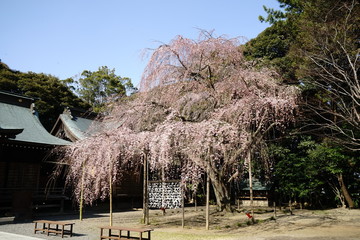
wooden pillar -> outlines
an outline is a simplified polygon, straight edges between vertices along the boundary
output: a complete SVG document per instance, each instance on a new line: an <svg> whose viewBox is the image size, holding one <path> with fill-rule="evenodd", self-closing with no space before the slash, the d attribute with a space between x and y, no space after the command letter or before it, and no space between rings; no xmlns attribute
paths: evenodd
<svg viewBox="0 0 360 240"><path fill-rule="evenodd" d="M112 170L110 166L109 179L109 195L110 201L109 218L110 216L109 223L111 227L113 224L113 197L112 178Z"/></svg>
<svg viewBox="0 0 360 240"><path fill-rule="evenodd" d="M195 191L194 204L195 209L194 207L196 213L197 209L197 195Z"/></svg>
<svg viewBox="0 0 360 240"><path fill-rule="evenodd" d="M185 224L185 208L184 210L185 200L184 189L185 188L181 187L182 195L182 228L184 228Z"/></svg>
<svg viewBox="0 0 360 240"><path fill-rule="evenodd" d="M80 200L79 211L79 218L82 222L83 218L83 204L84 188L84 183L85 167L85 162L84 162L82 167L82 171L81 186Z"/></svg>
<svg viewBox="0 0 360 240"><path fill-rule="evenodd" d="M209 204L210 198L210 178L208 173L207 173L206 190L206 230L209 230L209 222L210 208Z"/></svg>
<svg viewBox="0 0 360 240"><path fill-rule="evenodd" d="M277 215L276 210L276 203L274 200L273 204L274 212L274 216L273 216L275 220Z"/></svg>
<svg viewBox="0 0 360 240"><path fill-rule="evenodd" d="M253 199L253 187L252 174L252 170L251 153L249 149L247 154L248 164L249 180L250 197L250 201L251 215L252 217L251 219L254 223L255 221L254 216Z"/></svg>
<svg viewBox="0 0 360 240"><path fill-rule="evenodd" d="M144 161L143 166L144 170L143 179L143 216L143 220L144 224L148 225L149 224L149 220L148 201L148 166L147 155L145 152L144 157Z"/></svg>

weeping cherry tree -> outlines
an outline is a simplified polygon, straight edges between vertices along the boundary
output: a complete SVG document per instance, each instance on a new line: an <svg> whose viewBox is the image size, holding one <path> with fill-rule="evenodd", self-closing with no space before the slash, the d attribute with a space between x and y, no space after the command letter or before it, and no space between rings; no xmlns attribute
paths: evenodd
<svg viewBox="0 0 360 240"><path fill-rule="evenodd" d="M180 177L184 186L188 183L196 185L203 179L204 174L208 175L212 184L218 206L222 209L230 210L230 201L229 182L236 180L240 180L244 169L251 165L251 157L257 146L263 146L270 130L284 130L289 123L293 122L298 96L296 88L280 84L279 75L268 69L256 69L243 58L239 39L230 39L223 37L213 37L212 33L202 32L198 40L191 40L180 36L154 50L142 77L140 92L112 103L110 107L111 112L103 118L101 124L103 128L95 135L67 147L63 160L70 164L68 179L78 190L83 166L87 169L84 177L85 187L84 198L86 203L90 203L96 199L108 197L109 193L109 173L113 182L121 180L121 173L125 166L139 166L143 163L142 159L146 155L151 170L163 169L165 178L176 178ZM173 171L173 166L178 166L181 172Z"/></svg>

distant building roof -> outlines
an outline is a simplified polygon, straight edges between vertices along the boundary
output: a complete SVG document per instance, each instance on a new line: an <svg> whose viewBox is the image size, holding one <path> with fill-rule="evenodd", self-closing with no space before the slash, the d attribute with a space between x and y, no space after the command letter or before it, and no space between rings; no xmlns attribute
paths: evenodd
<svg viewBox="0 0 360 240"><path fill-rule="evenodd" d="M71 143L56 137L47 132L40 122L37 116L34 108L33 99L9 93L1 92L0 90L0 139L5 139L7 143L28 143L46 145L67 145Z"/></svg>
<svg viewBox="0 0 360 240"><path fill-rule="evenodd" d="M272 183L263 183L258 180L253 180L252 186L254 191L266 191L271 189L273 185ZM249 184L249 180L246 180L240 183L240 189L244 191L246 191L250 190Z"/></svg>
<svg viewBox="0 0 360 240"><path fill-rule="evenodd" d="M96 116L94 113L89 113L81 112L77 110L67 108L59 117L50 133L56 136L64 139L68 139L73 142L79 140L83 139L89 136L88 131Z"/></svg>

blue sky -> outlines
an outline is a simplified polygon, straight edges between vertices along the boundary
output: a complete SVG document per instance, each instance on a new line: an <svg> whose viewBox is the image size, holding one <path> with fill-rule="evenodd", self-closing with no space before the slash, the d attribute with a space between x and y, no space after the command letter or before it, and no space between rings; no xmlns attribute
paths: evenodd
<svg viewBox="0 0 360 240"><path fill-rule="evenodd" d="M269 25L265 23L259 23L258 15L265 15L262 5L278 9L279 3L275 0L150 0L50 0L0 0L0 20L1 24L0 41L0 59L11 68L19 71L51 74L61 79L79 76L83 70L95 71L101 66L107 66L112 69L116 68L116 74L125 77L130 77L137 86L148 59L142 57L143 51L148 48L156 48L161 43L167 43L177 35L181 35L188 38L197 39L199 33L198 29L215 30L215 35L226 35L231 38L241 36L250 39L255 37Z"/></svg>

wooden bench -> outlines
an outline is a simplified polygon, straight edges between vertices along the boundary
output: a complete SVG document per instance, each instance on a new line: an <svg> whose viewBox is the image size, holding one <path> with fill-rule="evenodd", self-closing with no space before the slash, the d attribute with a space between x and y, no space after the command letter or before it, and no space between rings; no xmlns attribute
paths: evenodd
<svg viewBox="0 0 360 240"><path fill-rule="evenodd" d="M105 239L113 239L117 240L132 239L147 240L151 240L151 231L153 231L153 229L143 228L132 228L117 226L101 226L100 229L101 229L100 236L100 240ZM138 236L133 236L131 233L133 232L137 233L140 235ZM143 233L147 233L147 238L143 238ZM122 232L126 232L125 236ZM108 234L106 235L103 234L107 232ZM118 233L116 235L114 231Z"/></svg>
<svg viewBox="0 0 360 240"><path fill-rule="evenodd" d="M65 234L69 234L71 238L72 237L73 229L73 225L76 223L59 221L40 220L32 221L35 223L34 232L35 235L37 231L40 231L49 235L49 233L61 234L62 239L64 235ZM70 227L69 229L65 229L65 226L69 226ZM37 225L39 224L40 226ZM53 228L52 226L53 224ZM61 229L60 227L61 225Z"/></svg>

